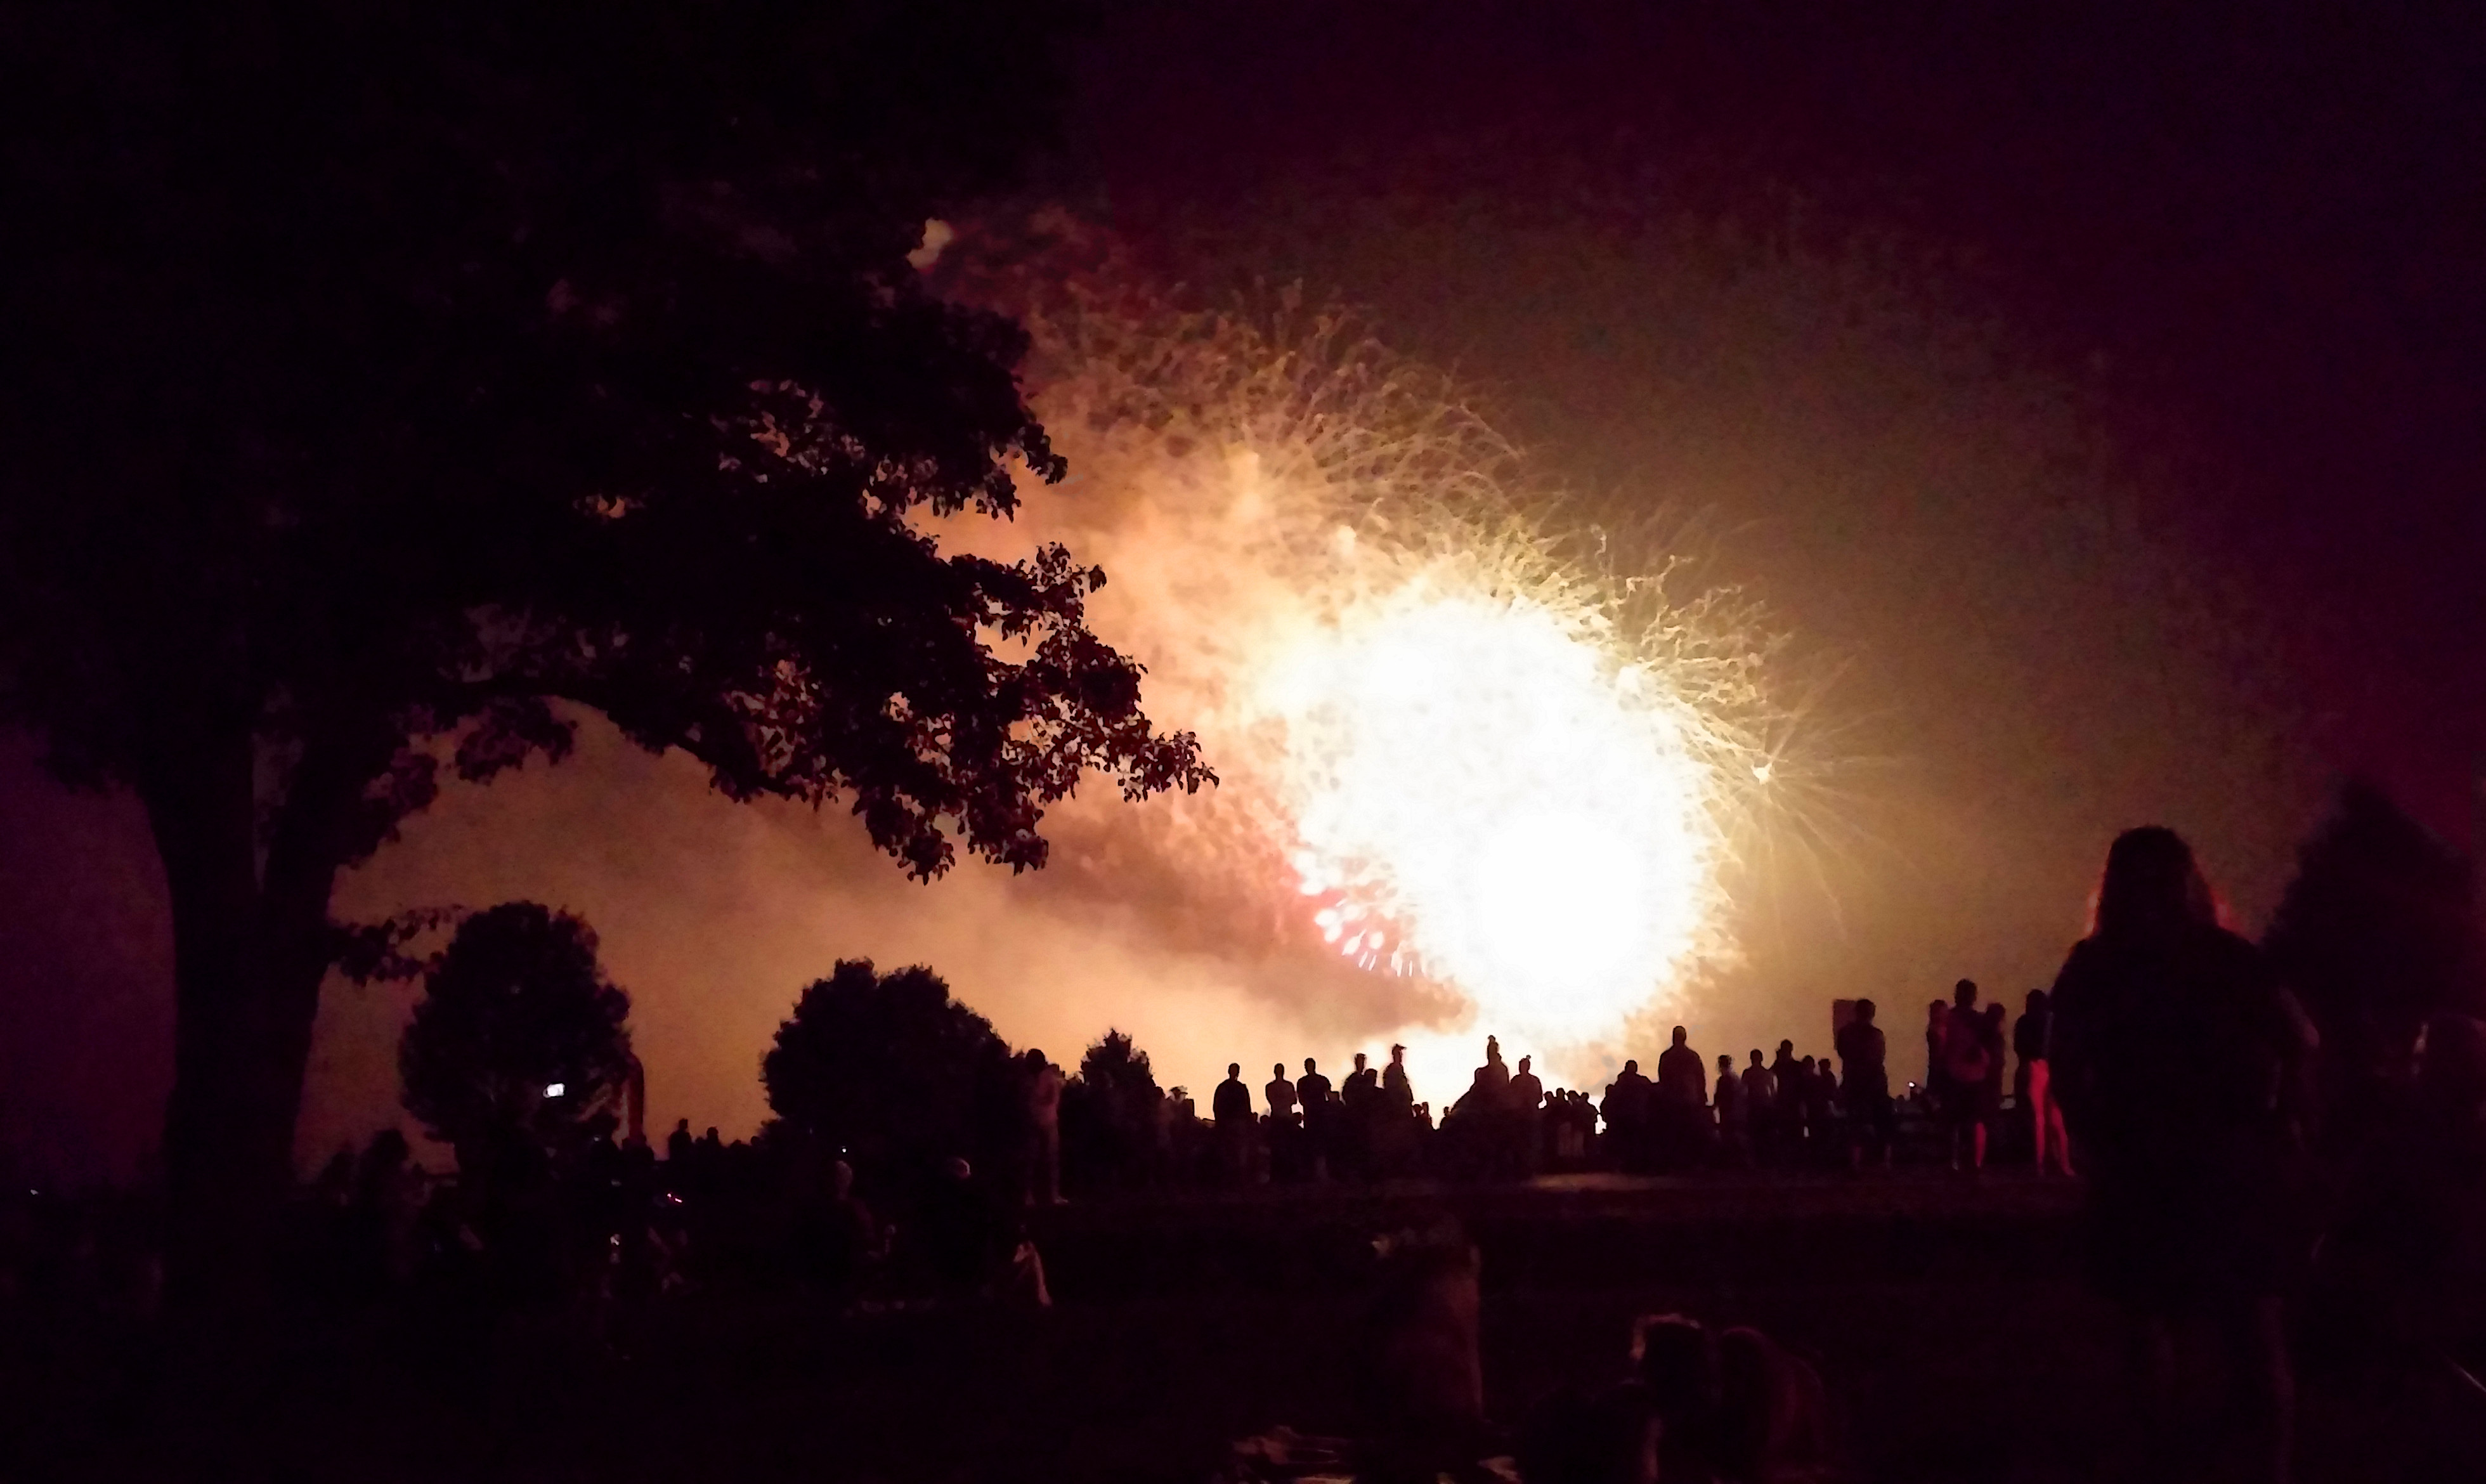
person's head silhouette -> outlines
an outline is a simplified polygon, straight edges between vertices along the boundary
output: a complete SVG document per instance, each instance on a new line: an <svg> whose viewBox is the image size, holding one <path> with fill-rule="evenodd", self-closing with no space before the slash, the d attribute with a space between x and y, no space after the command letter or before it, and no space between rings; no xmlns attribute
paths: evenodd
<svg viewBox="0 0 2486 1484"><path fill-rule="evenodd" d="M1687 1029L1681 1026L1675 1026L1671 1031L1671 1045L1678 1048L1685 1046L1687 1041Z"/></svg>
<svg viewBox="0 0 2486 1484"><path fill-rule="evenodd" d="M1239 1063L1229 1063L1228 1075L1229 1079L1239 1079Z"/></svg>
<svg viewBox="0 0 2486 1484"><path fill-rule="evenodd" d="M1353 1055L1353 1068L1359 1072L1366 1070L1367 1065L1367 1057L1366 1053L1359 1052Z"/></svg>
<svg viewBox="0 0 2486 1484"><path fill-rule="evenodd" d="M1521 1074L1528 1074L1531 1070L1533 1059L1531 1056L1523 1056L1520 1059L1518 1065Z"/></svg>
<svg viewBox="0 0 2486 1484"><path fill-rule="evenodd" d="M2038 1014L2046 1009L2048 1003L2048 996L2046 990L2033 988L2028 992L2026 1000L2026 1013Z"/></svg>
<svg viewBox="0 0 2486 1484"><path fill-rule="evenodd" d="M1023 1060L1031 1070L1041 1070L1049 1064L1044 1053L1040 1049L1031 1048L1024 1055Z"/></svg>
<svg viewBox="0 0 2486 1484"><path fill-rule="evenodd" d="M1304 1060L1304 1071L1307 1076L1316 1075L1316 1060L1312 1058L1307 1057Z"/></svg>
<svg viewBox="0 0 2486 1484"><path fill-rule="evenodd" d="M1624 1074L1637 1074L1639 1070L1636 1058L1627 1058L1623 1068Z"/></svg>
<svg viewBox="0 0 2486 1484"><path fill-rule="evenodd" d="M1780 1057L1792 1059L1793 1054L1792 1039L1782 1039L1777 1049Z"/></svg>
<svg viewBox="0 0 2486 1484"><path fill-rule="evenodd" d="M1953 1000L1956 1006L1962 1009L1974 1009L1977 1003L1978 987L1972 979L1962 978L1955 983Z"/></svg>
<svg viewBox="0 0 2486 1484"><path fill-rule="evenodd" d="M2161 932L2186 924L2216 925L2218 916L2215 899L2189 845L2175 832L2156 825L2127 831L2112 844L2100 883L2094 914L2094 932L2106 938Z"/></svg>
<svg viewBox="0 0 2486 1484"><path fill-rule="evenodd" d="M1285 1064L1282 1061L1273 1065L1273 1076L1276 1080L1284 1081L1286 1076Z"/></svg>
<svg viewBox="0 0 2486 1484"><path fill-rule="evenodd" d="M1868 1025L1872 1023L1877 1012L1877 1006L1871 999L1860 999L1855 1005L1855 1016L1858 1023Z"/></svg>
<svg viewBox="0 0 2486 1484"><path fill-rule="evenodd" d="M1759 1048L1753 1048L1750 1053L1750 1064L1754 1067L1760 1067L1764 1065L1764 1054Z"/></svg>
<svg viewBox="0 0 2486 1484"><path fill-rule="evenodd" d="M1391 1061L1395 1065L1402 1064L1406 1049L1404 1045L1394 1043L1390 1049Z"/></svg>

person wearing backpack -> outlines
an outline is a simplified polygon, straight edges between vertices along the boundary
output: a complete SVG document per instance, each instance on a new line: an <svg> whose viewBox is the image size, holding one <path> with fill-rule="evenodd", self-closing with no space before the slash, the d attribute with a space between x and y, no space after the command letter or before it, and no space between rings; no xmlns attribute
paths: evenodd
<svg viewBox="0 0 2486 1484"><path fill-rule="evenodd" d="M1965 1143L1971 1170L1981 1172L1988 1152L1989 1127L1994 1116L1992 1073L1998 1049L1993 1043L1990 1022L1977 1006L1978 986L1965 977L1957 982L1947 1026L1942 1039L1944 1113L1949 1128L1950 1167L1954 1171L1961 1170Z"/></svg>

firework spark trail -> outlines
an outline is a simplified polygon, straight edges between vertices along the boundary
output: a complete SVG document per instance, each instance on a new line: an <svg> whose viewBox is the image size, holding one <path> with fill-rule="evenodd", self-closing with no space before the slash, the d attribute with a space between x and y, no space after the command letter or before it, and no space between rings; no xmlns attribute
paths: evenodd
<svg viewBox="0 0 2486 1484"><path fill-rule="evenodd" d="M1513 449L1463 404L1448 378L1389 354L1343 314L1305 314L1288 294L1263 318L1131 306L1076 286L1024 315L1037 342L1036 404L1077 476L1036 518L1114 575L1093 613L1099 631L1148 664L1147 705L1159 723L1197 730L1225 782L1216 792L1156 811L1156 851L1175 868L1281 898L1294 926L1361 967L1443 985L1513 1050L1533 1048L1576 1077L1603 1065L1627 1018L1676 996L1698 968L1731 956L1723 876L1769 778L1774 728L1760 675L1772 646L1733 593L1692 591L1669 555L1641 565L1613 532L1550 525ZM1437 1031L1407 1038L1434 1053L1433 1081L1466 1066Z"/></svg>

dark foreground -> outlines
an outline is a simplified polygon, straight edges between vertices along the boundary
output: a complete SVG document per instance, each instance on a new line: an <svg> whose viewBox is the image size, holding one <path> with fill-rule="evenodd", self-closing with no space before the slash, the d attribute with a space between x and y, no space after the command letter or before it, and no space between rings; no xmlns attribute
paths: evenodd
<svg viewBox="0 0 2486 1484"><path fill-rule="evenodd" d="M1602 1376L1617 1363L1635 1313L1673 1308L1714 1323L1752 1323L1818 1357L1864 1478L1895 1481L2070 1480L2106 1476L2113 1464L2116 1327L2078 1284L2072 1191L2012 1176L1975 1184L1905 1173L1894 1178L1668 1183L1585 1178L1518 1190L1318 1195L1074 1205L1049 1215L1040 1229L1057 1303L1047 1313L924 1309L841 1318L800 1304L690 1298L622 1316L542 1316L516 1323L421 1309L290 1332L259 1364L183 1365L143 1334L103 1325L8 1336L0 1477L566 1481L849 1479L1207 1479L1233 1440L1282 1421L1312 1432L1351 1427L1349 1344L1363 1304L1361 1254L1372 1232L1452 1214L1484 1251L1483 1357L1491 1413L1511 1419L1563 1380ZM2307 1385L2305 1411L2306 1478L2328 1481L2486 1478L2486 1402L2445 1378L2402 1377L2354 1395L2343 1385Z"/></svg>

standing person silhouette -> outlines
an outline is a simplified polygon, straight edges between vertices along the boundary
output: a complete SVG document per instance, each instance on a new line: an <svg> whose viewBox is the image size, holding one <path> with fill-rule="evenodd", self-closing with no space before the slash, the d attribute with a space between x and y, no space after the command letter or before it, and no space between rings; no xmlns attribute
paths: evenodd
<svg viewBox="0 0 2486 1484"><path fill-rule="evenodd" d="M1303 1075L1295 1081L1295 1089L1308 1123L1325 1116L1332 1089L1330 1080L1317 1071L1316 1058L1307 1057L1303 1062ZM1315 1108L1323 1110L1321 1113L1314 1113Z"/></svg>
<svg viewBox="0 0 2486 1484"><path fill-rule="evenodd" d="M1405 1049L1404 1044L1393 1044L1390 1049L1390 1061L1382 1073L1381 1086L1394 1113L1403 1115L1412 1109L1414 1102L1411 1081L1404 1062Z"/></svg>
<svg viewBox="0 0 2486 1484"><path fill-rule="evenodd" d="M1849 1159L1852 1168L1863 1168L1867 1140L1877 1146L1880 1164L1887 1169L1892 1163L1897 1122L1888 1082L1886 1035L1875 1023L1878 1007L1870 998L1857 1001L1853 1019L1836 1032L1835 1045L1843 1074L1841 1092L1849 1122Z"/></svg>
<svg viewBox="0 0 2486 1484"><path fill-rule="evenodd" d="M1062 1199L1060 1184L1060 1109L1063 1086L1063 1075L1040 1049L1031 1049L1024 1054L1028 1124L1031 1144L1031 1176L1026 1195L1031 1203L1045 1205L1059 1204Z"/></svg>
<svg viewBox="0 0 2486 1484"><path fill-rule="evenodd" d="M1251 1164L1254 1113L1248 1086L1241 1080L1239 1063L1229 1063L1227 1078L1215 1089L1212 1101L1212 1115L1223 1163L1229 1182L1239 1185L1248 1183Z"/></svg>
<svg viewBox="0 0 2486 1484"><path fill-rule="evenodd" d="M1978 987L1973 980L1962 978L1955 986L1953 1003L1941 1038L1943 1091L1940 1103L1949 1129L1950 1168L1961 1170L1965 1144L1972 1170L1982 1171L1987 1156L1993 1109L1988 1104L1997 1049L1989 1043L1989 1022L1977 1005Z"/></svg>
<svg viewBox="0 0 2486 1484"><path fill-rule="evenodd" d="M1764 1059L1764 1054L1758 1047L1750 1050L1750 1065L1740 1074L1749 1137L1756 1164L1765 1166L1774 1162L1779 1092L1776 1078Z"/></svg>
<svg viewBox="0 0 2486 1484"><path fill-rule="evenodd" d="M1605 1091L1602 1112L1616 1166L1627 1173L1644 1173L1648 1166L1654 1087L1640 1070L1636 1058L1631 1058Z"/></svg>
<svg viewBox="0 0 2486 1484"><path fill-rule="evenodd" d="M1357 1116L1379 1092L1378 1072L1368 1066L1367 1054L1358 1051L1352 1057L1352 1069L1340 1088L1342 1111L1351 1117Z"/></svg>
<svg viewBox="0 0 2486 1484"><path fill-rule="evenodd" d="M1684 1168L1696 1160L1701 1151L1708 1117L1706 1067L1700 1055L1688 1045L1688 1031L1683 1026L1672 1027L1670 1047L1659 1057L1657 1086L1662 1157L1669 1169Z"/></svg>
<svg viewBox="0 0 2486 1484"><path fill-rule="evenodd" d="M1298 1171L1298 1152L1301 1146L1296 1086L1287 1078L1284 1062L1273 1063L1273 1076L1263 1088L1268 1113L1266 1133L1273 1180L1291 1180Z"/></svg>
<svg viewBox="0 0 2486 1484"><path fill-rule="evenodd" d="M2040 988L2029 991L2024 1011L2013 1028L2014 1052L2018 1058L2016 1097L2030 1130L2032 1166L2041 1176L2047 1172L2051 1149L2058 1168L2067 1176L2072 1174L2071 1153L2059 1103L2053 1093L2050 1054L2052 1016L2048 993Z"/></svg>
<svg viewBox="0 0 2486 1484"><path fill-rule="evenodd" d="M1801 1064L1795 1054L1792 1039L1782 1039L1770 1066L1773 1081L1775 1104L1770 1132L1774 1157L1791 1163L1800 1150L1803 1120Z"/></svg>
<svg viewBox="0 0 2486 1484"><path fill-rule="evenodd" d="M1805 1119L1810 1163L1816 1166L1836 1165L1840 1152L1836 1135L1835 1107L1837 1101L1837 1082L1831 1056L1825 1053L1817 1058L1807 1058L1804 1064L1809 1074L1805 1086Z"/></svg>
<svg viewBox="0 0 2486 1484"><path fill-rule="evenodd" d="M2286 1189L2293 1142L2283 1100L2314 1046L2311 1030L2254 946L2219 925L2211 893L2186 842L2162 826L2126 831L2109 850L2089 936L2072 949L2052 992L2052 1088L2084 1153L2092 1276L2131 1318L2134 1392L2143 1449L2163 1457L2174 1446L2175 1331L2185 1321L2204 1321L2227 1348L2250 1425L2251 1463L2259 1478L2282 1482L2290 1476L2293 1388L2279 1301L2296 1250Z"/></svg>
<svg viewBox="0 0 2486 1484"><path fill-rule="evenodd" d="M1523 1055L1509 1083L1508 1103L1514 1125L1512 1140L1520 1171L1524 1175L1533 1175L1544 1162L1544 1121L1539 1114L1545 1099L1542 1082L1532 1072L1533 1058Z"/></svg>
<svg viewBox="0 0 2486 1484"><path fill-rule="evenodd" d="M1345 1166L1360 1178L1369 1178L1373 1171L1372 1154L1375 1117L1380 1099L1379 1074L1367 1065L1367 1055L1359 1051L1353 1055L1353 1069L1340 1087L1340 1142L1345 1150Z"/></svg>
<svg viewBox="0 0 2486 1484"><path fill-rule="evenodd" d="M1326 1179L1329 1171L1334 1114L1337 1111L1331 1104L1331 1081L1317 1072L1316 1058L1307 1057L1303 1063L1303 1075L1296 1081L1295 1087L1301 1107L1309 1174L1315 1179Z"/></svg>
<svg viewBox="0 0 2486 1484"><path fill-rule="evenodd" d="M1505 1104L1511 1077L1504 1059L1497 1036L1488 1035L1486 1044L1484 1064L1476 1069L1473 1082L1473 1089L1478 1093L1488 1112L1500 1109Z"/></svg>
<svg viewBox="0 0 2486 1484"><path fill-rule="evenodd" d="M1406 1048L1401 1044L1392 1044L1389 1062L1382 1074L1381 1095L1375 1102L1375 1137L1373 1150L1379 1171L1392 1175L1405 1174L1413 1164L1418 1149L1418 1113L1404 1058Z"/></svg>
<svg viewBox="0 0 2486 1484"><path fill-rule="evenodd" d="M1711 1101L1716 1120L1721 1163L1731 1168L1742 1168L1751 1164L1749 1107L1730 1054L1720 1054L1717 1059L1717 1073Z"/></svg>
<svg viewBox="0 0 2486 1484"><path fill-rule="evenodd" d="M1512 1076L1509 1086L1509 1097L1512 1108L1521 1113L1532 1114L1538 1111L1545 1097L1541 1081L1533 1072L1533 1057L1523 1056L1519 1060L1517 1072Z"/></svg>
<svg viewBox="0 0 2486 1484"><path fill-rule="evenodd" d="M1264 1095L1272 1121L1290 1123L1294 1120L1298 1105L1296 1085L1286 1077L1285 1063L1273 1063L1273 1078L1264 1087Z"/></svg>

